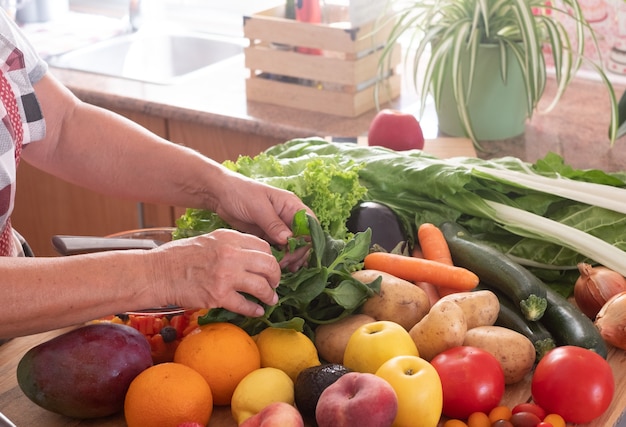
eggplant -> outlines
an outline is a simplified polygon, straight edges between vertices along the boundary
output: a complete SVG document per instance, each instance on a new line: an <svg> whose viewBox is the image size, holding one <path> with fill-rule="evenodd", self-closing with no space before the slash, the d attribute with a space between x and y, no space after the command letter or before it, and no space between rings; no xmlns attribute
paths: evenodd
<svg viewBox="0 0 626 427"><path fill-rule="evenodd" d="M377 245L390 252L400 244L407 241L406 231L398 215L388 206L381 203L370 201L359 203L353 210L347 221L347 229L353 233L362 232L369 228L372 232L371 245Z"/></svg>

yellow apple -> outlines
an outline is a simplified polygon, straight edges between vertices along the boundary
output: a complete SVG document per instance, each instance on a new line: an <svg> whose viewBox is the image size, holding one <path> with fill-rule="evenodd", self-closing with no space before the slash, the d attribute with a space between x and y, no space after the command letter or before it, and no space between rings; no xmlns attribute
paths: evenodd
<svg viewBox="0 0 626 427"><path fill-rule="evenodd" d="M382 364L393 357L402 355L419 356L418 350L413 340L407 330L397 323L389 321L375 321L363 325L354 331L350 337L346 346L343 359L343 365L352 370L357 372L370 373L374 374Z"/></svg>
<svg viewBox="0 0 626 427"><path fill-rule="evenodd" d="M443 398L442 385L438 374L434 367L427 361L417 356L397 356L382 364L375 374L386 380L392 387L396 393L398 404L397 415L391 427L436 427L441 417L443 405Z"/></svg>

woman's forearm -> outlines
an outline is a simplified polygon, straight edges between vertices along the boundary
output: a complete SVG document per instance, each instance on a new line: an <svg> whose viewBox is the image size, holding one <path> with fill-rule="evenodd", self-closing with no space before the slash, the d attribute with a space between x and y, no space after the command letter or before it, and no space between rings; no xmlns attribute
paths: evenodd
<svg viewBox="0 0 626 427"><path fill-rule="evenodd" d="M0 338L13 337L77 324L111 314L165 304L155 299L157 294L153 290L154 282L149 267L150 263L144 251L127 251L123 252L111 252L60 258L20 258L0 257L0 271L2 271L2 310L0 310Z"/></svg>
<svg viewBox="0 0 626 427"><path fill-rule="evenodd" d="M47 76L35 86L46 118L47 134L45 140L32 142L24 150L23 155L26 161L41 169L70 182L104 194L135 200L186 207L214 207L216 202L214 192L228 172L213 161L188 148L170 142L159 137L137 124L113 112L81 102L51 76Z"/></svg>

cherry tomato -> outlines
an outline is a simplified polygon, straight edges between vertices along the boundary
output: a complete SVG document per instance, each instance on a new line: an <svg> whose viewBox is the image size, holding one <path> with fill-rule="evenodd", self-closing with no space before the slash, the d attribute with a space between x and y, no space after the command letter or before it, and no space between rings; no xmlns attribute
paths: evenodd
<svg viewBox="0 0 626 427"><path fill-rule="evenodd" d="M469 417L467 421L467 427L491 427L491 422L487 414L482 412L473 412Z"/></svg>
<svg viewBox="0 0 626 427"><path fill-rule="evenodd" d="M447 350L434 357L431 361L432 366L436 369L441 380L443 393L443 414L451 418L467 419L474 412L481 412L488 413L499 404L505 389L504 373L498 360L491 354L484 350L470 346L459 346Z"/></svg>
<svg viewBox="0 0 626 427"><path fill-rule="evenodd" d="M547 414L545 410L538 405L533 403L521 403L512 408L512 414L520 412L529 412L535 414L541 421L545 418Z"/></svg>
<svg viewBox="0 0 626 427"><path fill-rule="evenodd" d="M516 427L536 427L542 420L534 414L530 412L517 412L512 415L510 420L512 424Z"/></svg>
<svg viewBox="0 0 626 427"><path fill-rule="evenodd" d="M492 409L489 413L489 420L493 423L499 420L510 420L512 414L512 410L508 406L502 405L503 406L498 406Z"/></svg>
<svg viewBox="0 0 626 427"><path fill-rule="evenodd" d="M544 418L543 422L550 424L553 427L566 427L566 423L565 422L561 416L557 414L549 414Z"/></svg>
<svg viewBox="0 0 626 427"><path fill-rule="evenodd" d="M559 414L568 422L578 424L586 424L603 414L609 406L612 400L615 388L613 374L610 366L606 360L596 353L584 348L573 346L560 346L550 351L541 359L537 365L531 381L531 392L534 401L547 412Z"/></svg>

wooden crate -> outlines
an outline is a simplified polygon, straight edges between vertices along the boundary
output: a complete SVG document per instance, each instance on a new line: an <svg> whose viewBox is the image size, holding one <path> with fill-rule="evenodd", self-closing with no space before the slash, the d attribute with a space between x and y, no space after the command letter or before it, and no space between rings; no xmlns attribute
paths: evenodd
<svg viewBox="0 0 626 427"><path fill-rule="evenodd" d="M244 17L244 36L250 40L250 45L245 50L245 63L250 72L246 85L247 99L300 109L347 117L355 117L376 107L376 102L383 105L400 94L401 82L396 70L401 58L400 47L395 45L390 61L389 73L383 80L379 76L378 63L393 23L382 24L373 22L358 28L351 28L347 23L325 24L304 23L284 18L284 7L280 6L251 16ZM302 48L315 50L314 54L300 52Z"/></svg>

